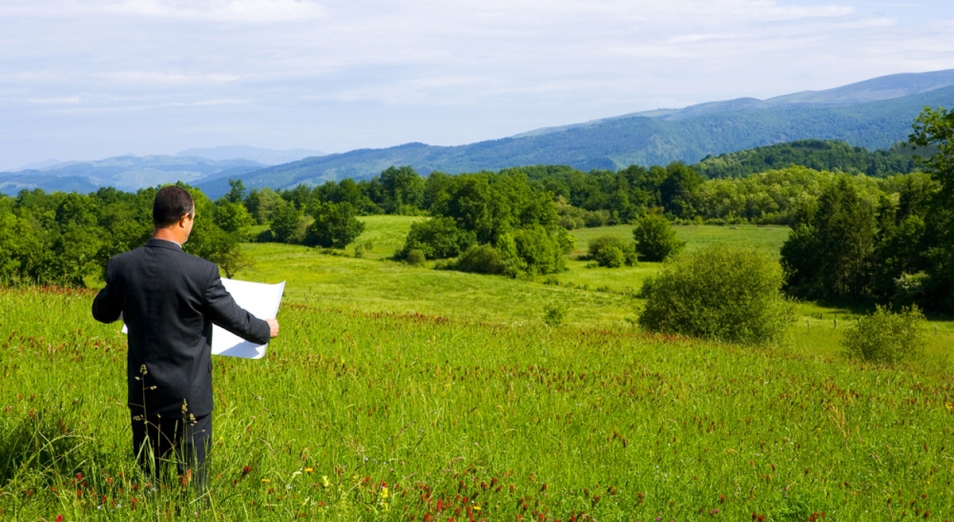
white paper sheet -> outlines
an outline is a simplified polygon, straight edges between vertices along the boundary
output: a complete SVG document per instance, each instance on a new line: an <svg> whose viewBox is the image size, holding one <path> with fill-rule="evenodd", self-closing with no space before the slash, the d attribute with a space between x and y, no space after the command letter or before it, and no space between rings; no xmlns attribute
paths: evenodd
<svg viewBox="0 0 954 522"><path fill-rule="evenodd" d="M283 293L285 282L274 284L256 283L222 278L223 285L233 297L238 305L260 319L272 319L276 318ZM258 345L243 339L213 324L212 339L212 355L218 355L252 359L258 359L264 357L268 344Z"/></svg>
<svg viewBox="0 0 954 522"><path fill-rule="evenodd" d="M285 283L271 284L256 283L222 278L222 284L233 297L238 305L259 319L273 319L277 317ZM257 359L264 357L268 344L258 345L243 339L220 327L213 324L211 354L216 355L229 356L242 358ZM128 333L125 323L122 329L123 334Z"/></svg>

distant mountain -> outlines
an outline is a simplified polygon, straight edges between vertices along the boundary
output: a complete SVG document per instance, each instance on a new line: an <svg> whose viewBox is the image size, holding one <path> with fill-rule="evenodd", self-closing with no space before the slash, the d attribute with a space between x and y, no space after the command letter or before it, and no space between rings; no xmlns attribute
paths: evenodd
<svg viewBox="0 0 954 522"><path fill-rule="evenodd" d="M344 178L370 178L391 165L410 165L423 175L435 171L454 173L494 170L515 166L547 164L567 165L585 171L596 169L614 170L634 164L644 165L667 164L677 160L693 164L708 156L805 139L836 140L871 150L888 148L908 138L914 119L925 106L954 106L954 85L932 88L947 82L954 84L954 70L920 75L894 75L818 93L799 93L754 104L736 101L689 108L680 117L674 112L658 111L654 116L630 115L467 145L444 147L413 143L385 149L364 149L303 160L271 167L243 176L246 186L284 188L304 183L313 185ZM221 182L201 182L197 185L211 193L223 193L228 187ZM857 102L871 98L886 98L876 101Z"/></svg>
<svg viewBox="0 0 954 522"><path fill-rule="evenodd" d="M59 191L92 192L103 186L112 186L122 190L132 192L139 189L179 181L190 183L205 179L214 179L219 177L236 178L261 169L267 165L247 160L233 160L217 161L196 157L179 157L163 155L141 157L128 155L95 161L62 163L42 170L35 169L11 173L0 173L0 192L13 195L23 189L41 188L45 191Z"/></svg>
<svg viewBox="0 0 954 522"><path fill-rule="evenodd" d="M219 161L224 161L238 159L244 159L267 165L275 165L300 160L304 158L324 155L322 151L303 149L273 150L247 146L221 146L208 148L191 148L178 153L174 156L181 157L199 157Z"/></svg>
<svg viewBox="0 0 954 522"><path fill-rule="evenodd" d="M823 91L806 91L764 100L748 98L700 104L680 109L659 109L559 127L540 129L511 137L457 146L439 147L416 142L384 149L363 149L328 155L306 150L270 151L248 147L223 147L186 150L174 156L125 156L94 162L73 162L42 169L0 174L0 191L10 194L24 188L88 191L107 184L127 191L179 180L198 186L214 199L228 191L228 179L241 178L247 187L291 188L299 184L315 185L345 178L371 178L392 165L410 165L423 175L436 171L460 173L528 165L566 165L584 171L596 169L613 170L636 164L643 165L666 164L677 160L692 164L707 157L798 140L834 140L870 150L886 149L907 138L914 119L925 106L954 107L954 70L924 73L890 75Z"/></svg>
<svg viewBox="0 0 954 522"><path fill-rule="evenodd" d="M659 109L628 114L584 123L538 129L514 136L525 137L564 131L572 128L590 127L613 120L641 117L654 118L670 121L677 121L706 115L747 110L767 109L821 108L853 105L905 97L925 93L946 87L954 86L954 69L941 71L922 73L907 73L884 76L831 89L820 91L804 91L763 100L752 98L741 98L724 101L710 102L694 105L681 109Z"/></svg>

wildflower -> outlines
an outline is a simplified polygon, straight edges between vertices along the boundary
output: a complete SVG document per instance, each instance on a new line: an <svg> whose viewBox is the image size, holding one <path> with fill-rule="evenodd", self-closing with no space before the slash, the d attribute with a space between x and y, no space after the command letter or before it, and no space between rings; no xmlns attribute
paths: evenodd
<svg viewBox="0 0 954 522"><path fill-rule="evenodd" d="M307 467L304 469L305 473L312 473L314 470L315 469L311 467Z"/></svg>
<svg viewBox="0 0 954 522"><path fill-rule="evenodd" d="M331 484L327 476L323 474L322 479L322 487L328 489L331 485Z"/></svg>
<svg viewBox="0 0 954 522"><path fill-rule="evenodd" d="M264 484L268 484L270 483L270 479L266 478L264 478L260 481Z"/></svg>

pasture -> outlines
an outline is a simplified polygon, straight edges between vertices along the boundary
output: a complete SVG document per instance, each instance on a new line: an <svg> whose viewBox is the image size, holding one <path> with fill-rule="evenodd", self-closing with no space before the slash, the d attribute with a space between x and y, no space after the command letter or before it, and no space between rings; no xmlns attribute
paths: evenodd
<svg viewBox="0 0 954 522"><path fill-rule="evenodd" d="M947 448L954 430L954 389L949 352L954 333L950 322L932 322L926 360L889 368L846 360L837 342L851 312L804 303L789 346L759 349L644 334L631 324L640 301L631 294L660 267L649 263L622 269L589 268L586 261L570 259L569 271L548 279L524 281L408 266L385 259L399 247L413 218L372 217L358 243L373 243L361 258L293 246L250 243L246 249L256 265L238 278L266 282L288 281L280 318L282 331L262 361L214 358L216 401L210 497L194 503L179 483L146 484L132 462L125 396L125 340L117 325L98 325L88 313L94 290L0 289L0 520L66 520L527 520L890 520L950 517L954 512L954 449ZM676 227L690 249L718 237L778 248L786 230L751 227ZM567 325L549 327L543 322L543 307L554 302L568 307ZM600 233L629 234L626 226L578 232L578 251Z"/></svg>

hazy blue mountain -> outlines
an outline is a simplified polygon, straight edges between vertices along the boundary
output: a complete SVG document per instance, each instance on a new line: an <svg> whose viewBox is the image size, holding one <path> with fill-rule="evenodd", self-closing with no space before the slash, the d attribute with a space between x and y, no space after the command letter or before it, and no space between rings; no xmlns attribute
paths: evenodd
<svg viewBox="0 0 954 522"><path fill-rule="evenodd" d="M203 179L213 179L220 176L236 178L265 167L263 164L247 160L233 160L217 161L196 157L179 157L164 155L140 156L127 155L95 161L62 163L42 170L30 170L13 173L0 173L0 192L14 194L23 189L41 188L47 191L64 191L91 192L102 186L112 186L122 190L131 192L142 188L181 181L191 184Z"/></svg>
<svg viewBox="0 0 954 522"><path fill-rule="evenodd" d="M800 103L773 107L751 108L744 103L736 104L734 109L681 118L634 116L613 118L553 131L450 147L439 147L415 143L384 149L365 149L313 158L271 167L243 176L246 186L284 188L303 183L312 185L344 178L370 178L391 165L410 165L423 175L435 171L454 173L494 170L520 165L561 164L582 170L622 168L634 164L644 165L665 164L677 160L693 164L707 156L804 139L836 140L871 150L888 148L908 137L914 119L925 106L954 106L954 85L900 97L847 105L833 102L815 105ZM875 89L853 88L827 98L847 100L852 91L858 96ZM199 186L211 193L224 193L228 185L200 182ZM890 81L873 81L870 85L879 86L881 92L889 91ZM896 75L898 79L912 84L908 75Z"/></svg>
<svg viewBox="0 0 954 522"><path fill-rule="evenodd" d="M579 127L591 127L613 120L637 117L657 118L669 121L674 121L712 114L759 109L821 108L859 104L885 100L920 94L947 87L954 86L954 69L923 73L906 73L884 76L822 91L804 91L763 100L752 98L742 98L698 104L679 109L658 109L634 113L582 123L563 126L543 128L516 135L515 137L525 137L557 132Z"/></svg>
<svg viewBox="0 0 954 522"><path fill-rule="evenodd" d="M891 75L823 91L806 91L764 100L748 98L700 104L680 109L659 109L559 127L540 129L511 137L463 145L443 147L412 143L384 149L361 149L329 156L308 150L268 151L251 147L222 147L186 150L174 156L125 156L92 162L73 162L42 169L0 174L0 191L7 193L37 187L47 190L68 190L109 185L128 191L169 182L184 181L200 188L213 198L227 192L229 178L241 178L248 187L290 188L302 183L312 185L345 178L371 178L392 165L410 165L423 175L437 170L449 173L472 172L527 165L567 165L580 170L617 169L632 165L666 164L677 160L691 164L711 156L804 139L835 140L870 150L886 149L908 137L913 120L925 106L954 107L954 70L925 73ZM281 154L296 157L295 161L283 161Z"/></svg>
<svg viewBox="0 0 954 522"><path fill-rule="evenodd" d="M267 165L275 165L300 160L304 158L324 155L322 151L303 149L273 150L247 146L220 146L207 148L192 148L179 152L174 156L181 157L199 157L219 161L224 161L238 159L244 159Z"/></svg>

